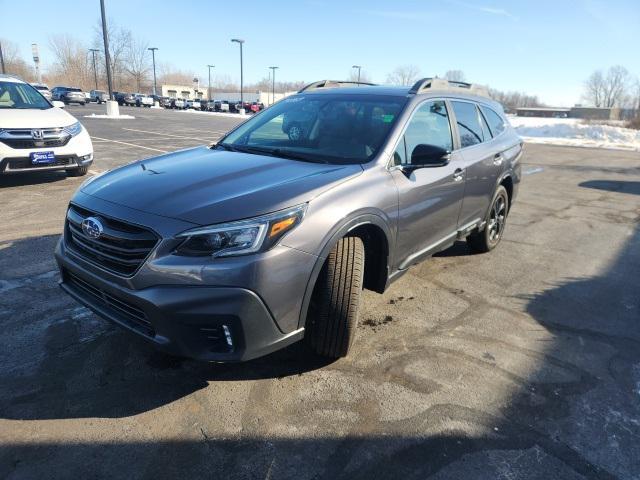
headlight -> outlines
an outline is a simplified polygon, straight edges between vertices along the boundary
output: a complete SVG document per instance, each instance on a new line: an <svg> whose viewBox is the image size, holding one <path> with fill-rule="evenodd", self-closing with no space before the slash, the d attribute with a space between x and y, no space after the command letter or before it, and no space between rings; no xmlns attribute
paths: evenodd
<svg viewBox="0 0 640 480"><path fill-rule="evenodd" d="M80 122L77 122L73 124L63 128L64 131L72 136L75 136L81 133L82 129L82 124L81 126Z"/></svg>
<svg viewBox="0 0 640 480"><path fill-rule="evenodd" d="M303 204L298 206L271 214L250 219L205 227L201 227L181 233L177 237L186 239L175 249L175 254L185 256L211 256L215 257L243 255L266 250L276 244L279 239L294 228L302 221L307 205Z"/></svg>

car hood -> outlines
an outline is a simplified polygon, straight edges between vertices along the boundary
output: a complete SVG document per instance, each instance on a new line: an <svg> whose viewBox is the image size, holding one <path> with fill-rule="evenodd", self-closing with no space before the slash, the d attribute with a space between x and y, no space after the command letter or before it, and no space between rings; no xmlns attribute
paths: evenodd
<svg viewBox="0 0 640 480"><path fill-rule="evenodd" d="M202 146L132 163L109 172L87 182L82 188L83 193L108 201L149 213L178 219L201 225L214 224L257 216L306 202L326 190L362 172L361 165L329 165L290 160L267 156L217 150Z"/></svg>
<svg viewBox="0 0 640 480"><path fill-rule="evenodd" d="M39 128L54 128L67 126L76 122L75 118L60 108L53 107L45 110L33 109L0 109L0 129L13 128L28 128L32 129Z"/></svg>

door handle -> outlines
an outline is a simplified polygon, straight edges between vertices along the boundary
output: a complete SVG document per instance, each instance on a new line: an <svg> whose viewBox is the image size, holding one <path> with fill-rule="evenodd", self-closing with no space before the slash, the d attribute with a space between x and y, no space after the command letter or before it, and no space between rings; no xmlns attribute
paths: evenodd
<svg viewBox="0 0 640 480"><path fill-rule="evenodd" d="M504 158L502 154L503 153L498 153L494 155L493 161L494 165L499 166L502 164Z"/></svg>
<svg viewBox="0 0 640 480"><path fill-rule="evenodd" d="M458 168L454 171L453 177L454 181L456 181L457 182L462 180L464 176L464 172L462 169Z"/></svg>

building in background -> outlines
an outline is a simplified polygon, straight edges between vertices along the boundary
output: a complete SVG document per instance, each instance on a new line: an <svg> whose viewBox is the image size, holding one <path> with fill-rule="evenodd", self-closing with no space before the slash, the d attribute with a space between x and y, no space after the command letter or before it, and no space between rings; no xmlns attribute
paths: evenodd
<svg viewBox="0 0 640 480"><path fill-rule="evenodd" d="M207 89L194 88L194 85L182 85L164 84L159 86L159 95L172 98L193 99L207 99ZM267 105L272 104L274 99L271 91L266 91L248 92L244 91L243 96L245 102L255 102ZM226 100L230 102L240 102L240 92L221 92L211 91L212 100ZM282 93L275 93L275 102L297 92L293 91Z"/></svg>
<svg viewBox="0 0 640 480"><path fill-rule="evenodd" d="M516 109L517 116L526 117L542 117L565 118L573 118L593 120L626 120L632 118L637 114L637 110L631 109L592 107L584 107L579 105L569 108L537 107L525 107Z"/></svg>

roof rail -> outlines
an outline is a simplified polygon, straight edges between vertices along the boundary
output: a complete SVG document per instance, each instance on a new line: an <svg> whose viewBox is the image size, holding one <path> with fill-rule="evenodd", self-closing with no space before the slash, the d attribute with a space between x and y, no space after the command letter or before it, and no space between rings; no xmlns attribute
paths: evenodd
<svg viewBox="0 0 640 480"><path fill-rule="evenodd" d="M456 90L463 89L468 91L466 93L489 97L489 92L486 86L457 81L451 81L439 78L423 78L416 82L409 91L410 94L424 93L428 91L435 90L458 91Z"/></svg>
<svg viewBox="0 0 640 480"><path fill-rule="evenodd" d="M301 89L296 93L300 93L304 91L317 89L324 88L333 88L346 87L356 85L374 86L377 85L373 83L353 81L333 80L321 80L308 84Z"/></svg>

